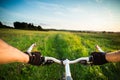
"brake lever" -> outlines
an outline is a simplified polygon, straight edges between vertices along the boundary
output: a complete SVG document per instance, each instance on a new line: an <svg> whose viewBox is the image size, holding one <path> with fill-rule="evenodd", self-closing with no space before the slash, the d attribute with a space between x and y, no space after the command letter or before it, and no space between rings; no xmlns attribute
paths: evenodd
<svg viewBox="0 0 120 80"><path fill-rule="evenodd" d="M82 60L78 63L84 64L82 65L87 65L87 61L86 60Z"/></svg>
<svg viewBox="0 0 120 80"><path fill-rule="evenodd" d="M78 62L84 65L91 65L91 67L93 62L92 61L93 57L91 55L89 58L89 61L85 60L82 60Z"/></svg>
<svg viewBox="0 0 120 80"><path fill-rule="evenodd" d="M42 65L49 65L55 62L52 60L48 60Z"/></svg>

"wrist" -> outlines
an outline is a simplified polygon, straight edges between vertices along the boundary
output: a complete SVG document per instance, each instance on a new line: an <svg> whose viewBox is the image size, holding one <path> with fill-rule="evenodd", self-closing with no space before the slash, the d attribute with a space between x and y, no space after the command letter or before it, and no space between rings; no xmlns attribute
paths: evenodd
<svg viewBox="0 0 120 80"><path fill-rule="evenodd" d="M29 56L26 54L25 54L21 51L16 48L15 48L11 46L9 48L9 52L11 52L7 54L14 54L10 57L9 55L10 59L10 61L13 62L17 62L28 63L29 59ZM10 53L13 52L15 53Z"/></svg>
<svg viewBox="0 0 120 80"><path fill-rule="evenodd" d="M107 53L105 57L108 62L120 62L120 50L117 51L113 52L111 52Z"/></svg>
<svg viewBox="0 0 120 80"><path fill-rule="evenodd" d="M16 62L28 63L29 61L29 55L26 54L20 51L19 55L17 56L16 57L17 61Z"/></svg>
<svg viewBox="0 0 120 80"><path fill-rule="evenodd" d="M25 54L24 55L24 61L22 62L27 63L29 62L29 55Z"/></svg>

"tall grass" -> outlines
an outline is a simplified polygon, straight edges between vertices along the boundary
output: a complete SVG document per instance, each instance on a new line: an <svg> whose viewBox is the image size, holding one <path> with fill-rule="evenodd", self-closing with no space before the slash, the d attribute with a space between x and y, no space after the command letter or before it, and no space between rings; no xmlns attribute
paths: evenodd
<svg viewBox="0 0 120 80"><path fill-rule="evenodd" d="M103 50L107 52L112 51L114 51L120 49L120 34L111 33L107 34L109 33L81 33L61 32L55 32L51 31L47 32L33 31L15 30L9 29L1 29L0 32L0 38L4 40L11 45L21 50L22 51L26 51L27 49L31 44L36 42L37 46L35 47L33 51L37 51L36 50L41 52L43 56L51 56L60 59L65 59L67 58L71 60L81 57L85 56L89 56L91 52L96 51L95 46L97 44L102 47ZM64 66L62 66L58 64L54 64L47 66L40 66L38 67L26 64L20 63L12 63L8 64L0 65L0 80L61 80L62 76L64 72ZM110 63L100 66L84 66L80 64L75 64L71 65L71 72L74 80L120 80L119 76L120 74L120 63Z"/></svg>

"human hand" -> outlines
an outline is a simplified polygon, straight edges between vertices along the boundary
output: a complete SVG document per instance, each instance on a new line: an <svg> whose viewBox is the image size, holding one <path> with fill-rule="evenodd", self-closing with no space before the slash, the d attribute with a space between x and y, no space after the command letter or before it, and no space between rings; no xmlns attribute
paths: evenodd
<svg viewBox="0 0 120 80"><path fill-rule="evenodd" d="M44 61L45 60L44 57L42 57L40 52L31 52L31 55L29 55L26 51L25 54L26 52L29 56L29 62L27 63L38 66L42 64Z"/></svg>
<svg viewBox="0 0 120 80"><path fill-rule="evenodd" d="M105 57L106 53L102 52L92 52L91 54L90 63L91 61L93 65L100 65L104 64L108 62Z"/></svg>

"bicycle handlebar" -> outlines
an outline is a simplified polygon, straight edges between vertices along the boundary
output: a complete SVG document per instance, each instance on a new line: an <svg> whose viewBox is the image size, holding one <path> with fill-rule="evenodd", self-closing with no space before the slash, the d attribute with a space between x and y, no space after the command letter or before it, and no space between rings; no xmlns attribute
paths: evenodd
<svg viewBox="0 0 120 80"><path fill-rule="evenodd" d="M78 63L79 62L83 64L91 64L92 62L91 61L93 57L91 56L89 57L82 57L71 61L67 59L66 60L70 61L67 63L71 64ZM48 60L49 63L55 62L59 64L64 64L65 60L60 60L53 57L45 57L45 64ZM31 54L31 52L33 48L36 44L35 42L34 44L33 44L28 48L27 52L30 56ZM99 52L104 52L97 44L96 48L97 48Z"/></svg>
<svg viewBox="0 0 120 80"><path fill-rule="evenodd" d="M84 61L89 62L89 57L83 57L70 61L70 64L79 63L77 62Z"/></svg>
<svg viewBox="0 0 120 80"><path fill-rule="evenodd" d="M79 63L80 62L82 64L90 64L90 57L83 57L73 60L67 60L69 59L62 60L57 59L53 57L45 57L45 62L50 61L52 61L59 64L64 64L65 65L66 60L70 63L69 64Z"/></svg>
<svg viewBox="0 0 120 80"><path fill-rule="evenodd" d="M45 62L49 61L47 60L53 60L51 61L55 62L59 64L62 64L61 60L57 59L53 57L45 57Z"/></svg>

